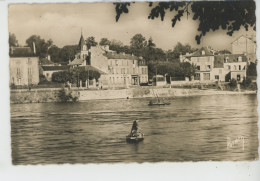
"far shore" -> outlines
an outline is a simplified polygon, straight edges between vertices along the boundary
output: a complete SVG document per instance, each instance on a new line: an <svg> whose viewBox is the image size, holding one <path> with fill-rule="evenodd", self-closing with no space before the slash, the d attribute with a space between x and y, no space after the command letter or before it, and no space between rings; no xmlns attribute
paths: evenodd
<svg viewBox="0 0 260 181"><path fill-rule="evenodd" d="M165 97L163 98L172 97L183 97L192 96L215 95L225 95L252 94L256 94L258 91L250 91L246 90L236 91L230 91L213 89L179 88L161 88L155 87L157 88L145 87L133 87L135 88L123 89L114 89L100 90L82 89L74 88L70 90L66 89L67 92L70 92L73 97L77 97L78 101L96 100L115 99L120 99L143 98L148 98ZM30 103L56 102L60 102L58 94L61 89L57 88L55 89L39 89L23 90L25 89L17 90L11 90L10 100L11 104Z"/></svg>

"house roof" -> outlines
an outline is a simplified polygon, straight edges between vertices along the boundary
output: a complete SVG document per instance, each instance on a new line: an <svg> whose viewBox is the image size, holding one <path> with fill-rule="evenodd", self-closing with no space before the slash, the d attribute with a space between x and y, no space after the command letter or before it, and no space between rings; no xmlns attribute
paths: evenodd
<svg viewBox="0 0 260 181"><path fill-rule="evenodd" d="M61 70L65 70L63 71L71 69L70 68L70 66L66 65L68 66L41 66L44 72L45 71L54 71L57 70L55 71Z"/></svg>
<svg viewBox="0 0 260 181"><path fill-rule="evenodd" d="M85 65L87 66L82 66L78 67L78 69L82 69L86 71L94 71L98 72L102 75L108 74L90 65Z"/></svg>
<svg viewBox="0 0 260 181"><path fill-rule="evenodd" d="M12 57L37 57L34 53L30 47L10 47L9 56Z"/></svg>
<svg viewBox="0 0 260 181"><path fill-rule="evenodd" d="M213 56L213 52L212 54L209 49L205 47L203 47L201 48L190 55L186 56L189 57L193 57L208 56ZM206 54L202 54L202 51L206 52L204 53Z"/></svg>
<svg viewBox="0 0 260 181"><path fill-rule="evenodd" d="M247 61L247 57L245 55L241 54L230 54L226 55L215 55L214 58L214 68L222 68L224 67L224 62L225 60L228 56L227 62L225 62L226 63L234 63L238 62L238 57L242 56L240 57L242 57L242 62L246 62Z"/></svg>
<svg viewBox="0 0 260 181"><path fill-rule="evenodd" d="M138 60L142 59L138 57L133 55L120 53L114 53L106 52L108 53L104 53L104 57L105 56L109 59L123 59L134 60Z"/></svg>
<svg viewBox="0 0 260 181"><path fill-rule="evenodd" d="M69 65L80 65L85 61L82 59L76 59L76 58L71 62L70 61Z"/></svg>

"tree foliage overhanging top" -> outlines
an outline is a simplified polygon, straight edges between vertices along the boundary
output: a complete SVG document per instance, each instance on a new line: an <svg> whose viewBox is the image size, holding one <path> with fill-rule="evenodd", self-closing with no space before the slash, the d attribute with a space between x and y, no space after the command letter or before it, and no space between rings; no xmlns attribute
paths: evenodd
<svg viewBox="0 0 260 181"><path fill-rule="evenodd" d="M192 2L188 1L176 2L178 1L165 2L161 2L157 3L149 2L149 6L151 9L150 13L148 17L150 19L160 18L163 22L167 10L174 14L172 21L172 28L176 25L177 21L181 21L184 15L190 16L192 11L193 16L192 19L199 21L199 26L197 29L201 34L196 35L195 39L199 45L200 43L201 37L207 35L205 34L211 30L214 31L220 29L226 30L227 34L231 37L234 32L239 30L242 25L247 31L249 27L253 27L254 30L256 30L256 19L255 12L256 6L254 0L236 0L232 1L194 1ZM128 7L132 4L128 2L124 2L122 3L114 3L116 12L116 21L118 21L121 14L129 12Z"/></svg>

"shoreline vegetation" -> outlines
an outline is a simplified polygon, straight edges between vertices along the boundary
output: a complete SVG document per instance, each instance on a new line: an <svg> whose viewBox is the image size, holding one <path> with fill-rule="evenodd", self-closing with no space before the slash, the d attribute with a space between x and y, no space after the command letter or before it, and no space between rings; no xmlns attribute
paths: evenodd
<svg viewBox="0 0 260 181"><path fill-rule="evenodd" d="M148 86L128 88L114 89L94 89L74 88L70 89L66 88L59 88L37 89L24 89L10 90L10 104L36 103L61 102L72 102L92 100L118 99L143 98L156 98L157 96L161 98L174 97L200 96L207 95L221 95L244 94L256 94L257 92L256 83L253 88L247 89L240 88L240 86L233 88L225 85L220 86L217 84L211 84L213 85L199 86L191 86L193 85L166 87L154 87Z"/></svg>

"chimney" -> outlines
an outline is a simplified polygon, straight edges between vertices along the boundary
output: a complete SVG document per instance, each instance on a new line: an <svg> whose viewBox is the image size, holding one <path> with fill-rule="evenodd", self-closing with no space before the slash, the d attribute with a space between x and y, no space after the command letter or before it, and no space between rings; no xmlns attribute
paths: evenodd
<svg viewBox="0 0 260 181"><path fill-rule="evenodd" d="M13 54L14 48L12 47L10 48L11 54Z"/></svg>
<svg viewBox="0 0 260 181"><path fill-rule="evenodd" d="M35 55L36 53L36 49L34 41L33 43L33 51Z"/></svg>

